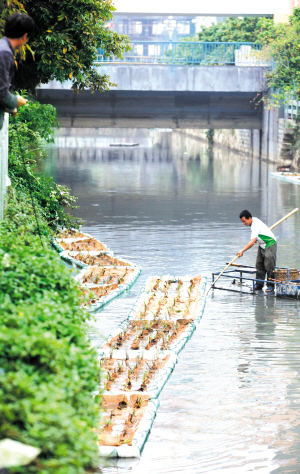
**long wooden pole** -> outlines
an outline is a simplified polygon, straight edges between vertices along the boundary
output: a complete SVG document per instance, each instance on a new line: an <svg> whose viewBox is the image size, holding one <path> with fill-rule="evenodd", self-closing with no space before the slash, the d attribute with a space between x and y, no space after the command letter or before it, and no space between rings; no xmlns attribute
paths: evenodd
<svg viewBox="0 0 300 474"><path fill-rule="evenodd" d="M300 209L296 208L293 211L288 214L283 218L277 222L272 226L270 228L271 230L281 223L288 218L294 214Z"/></svg>
<svg viewBox="0 0 300 474"><path fill-rule="evenodd" d="M207 296L209 292L214 285L221 276L234 262L239 256L237 255L224 269L218 276L210 286L207 291L206 290L205 296ZM278 225L291 216L296 213L299 209L297 208L296 207L293 211L288 214L283 218L277 222L272 226L269 228L271 229L275 228Z"/></svg>
<svg viewBox="0 0 300 474"><path fill-rule="evenodd" d="M239 258L238 254L224 269L218 276L210 286L207 291L206 290L205 296L207 296L210 290L220 277L233 263L237 258Z"/></svg>

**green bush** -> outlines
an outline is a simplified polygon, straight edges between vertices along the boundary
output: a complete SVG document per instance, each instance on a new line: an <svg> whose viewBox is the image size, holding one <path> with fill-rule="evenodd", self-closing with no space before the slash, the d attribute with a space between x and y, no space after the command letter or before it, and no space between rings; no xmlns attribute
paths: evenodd
<svg viewBox="0 0 300 474"><path fill-rule="evenodd" d="M30 466L11 468L10 472L26 474L83 474L97 462L97 446L92 427L96 426L99 413L99 400L91 397L91 392L97 390L100 374L95 351L91 349L86 336L87 323L89 315L79 307L80 299L79 287L71 276L71 272L62 262L46 241L50 232L42 216L43 210L37 209L43 244L36 232L36 223L27 194L15 190L10 193L4 221L0 224L0 319L1 323L0 340L0 438L9 438L41 448L41 454Z"/></svg>
<svg viewBox="0 0 300 474"><path fill-rule="evenodd" d="M43 105L31 99L26 105L19 109L19 113L17 119L10 119L9 134L9 175L15 188L20 190L24 189L31 192L35 201L43 210L43 215L49 226L54 232L58 232L60 228L78 227L79 220L65 212L65 208L74 209L74 204L77 198L69 194L69 189L65 186L56 184L52 178L47 178L37 171L37 164L46 156L44 144L53 142L54 130L57 125L55 108L50 105ZM26 95L23 91L23 96Z"/></svg>

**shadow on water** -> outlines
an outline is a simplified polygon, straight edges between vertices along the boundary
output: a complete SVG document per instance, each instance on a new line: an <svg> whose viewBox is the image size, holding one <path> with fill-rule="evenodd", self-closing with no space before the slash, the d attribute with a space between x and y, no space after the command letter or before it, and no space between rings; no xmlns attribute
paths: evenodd
<svg viewBox="0 0 300 474"><path fill-rule="evenodd" d="M205 274L210 280L212 271L220 271L225 265L249 239L249 229L241 225L238 216L241 209L247 209L270 225L299 204L300 187L269 177L274 165L219 149L207 151L204 144L189 131L153 130L61 130L54 147L49 148L49 156L44 165L43 172L71 188L72 194L79 196L76 214L84 220L84 230L103 241L118 254L142 266L142 274L129 293L113 302L97 314L89 332L95 347L125 318L147 277L156 274ZM180 355L178 364L160 396L161 404L150 436L140 460L113 460L101 470L106 473L176 473L197 474L211 472L238 474L255 471L261 473L300 473L300 429L299 404L300 367L299 358L300 303L263 296L251 296L212 290L207 299L207 304L201 325ZM299 267L298 237L300 228L300 216L296 215L276 228L279 266ZM253 266L257 252L253 247L243 257L244 264ZM121 141L140 143L135 148L117 148L109 145Z"/></svg>

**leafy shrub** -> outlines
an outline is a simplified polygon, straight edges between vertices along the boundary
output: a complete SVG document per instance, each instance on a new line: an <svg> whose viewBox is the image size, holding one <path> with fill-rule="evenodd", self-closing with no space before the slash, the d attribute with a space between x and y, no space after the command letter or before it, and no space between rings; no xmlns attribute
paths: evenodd
<svg viewBox="0 0 300 474"><path fill-rule="evenodd" d="M5 219L0 226L0 319L1 323L0 340L0 438L8 437L41 448L43 453L30 466L11 468L10 472L26 474L81 474L94 465L97 458L97 444L91 428L96 425L99 412L99 402L90 393L97 389L99 382L99 370L95 352L90 347L86 334L87 313L79 307L79 289L67 267L63 265L56 253L49 248L46 239L49 233L41 209L37 209L43 243L43 248L36 232L36 224L28 196L15 191L10 192Z"/></svg>
<svg viewBox="0 0 300 474"><path fill-rule="evenodd" d="M56 232L62 227L78 227L79 220L65 212L64 208L75 209L74 204L77 198L69 194L69 189L65 186L56 184L52 178L47 178L35 170L38 162L45 157L45 153L44 144L53 142L54 133L54 129L57 125L55 108L50 105L42 105L35 101L29 101L22 109L21 107L17 119L11 119L9 129L9 175L15 188L31 191L34 199L40 206L43 210L43 216L52 230Z"/></svg>

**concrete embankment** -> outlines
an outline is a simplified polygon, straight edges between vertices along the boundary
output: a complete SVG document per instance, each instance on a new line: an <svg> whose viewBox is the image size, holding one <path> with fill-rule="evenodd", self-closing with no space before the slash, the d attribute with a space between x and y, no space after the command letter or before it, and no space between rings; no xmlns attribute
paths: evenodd
<svg viewBox="0 0 300 474"><path fill-rule="evenodd" d="M244 156L259 158L270 161L279 165L288 166L297 169L300 167L300 154L295 145L296 138L295 133L295 125L294 121L282 117L281 111L267 110L265 108L263 119L263 127L261 130L237 129L218 129L213 131L213 143L228 150L242 154ZM201 129L189 129L182 132L208 142L207 130Z"/></svg>

